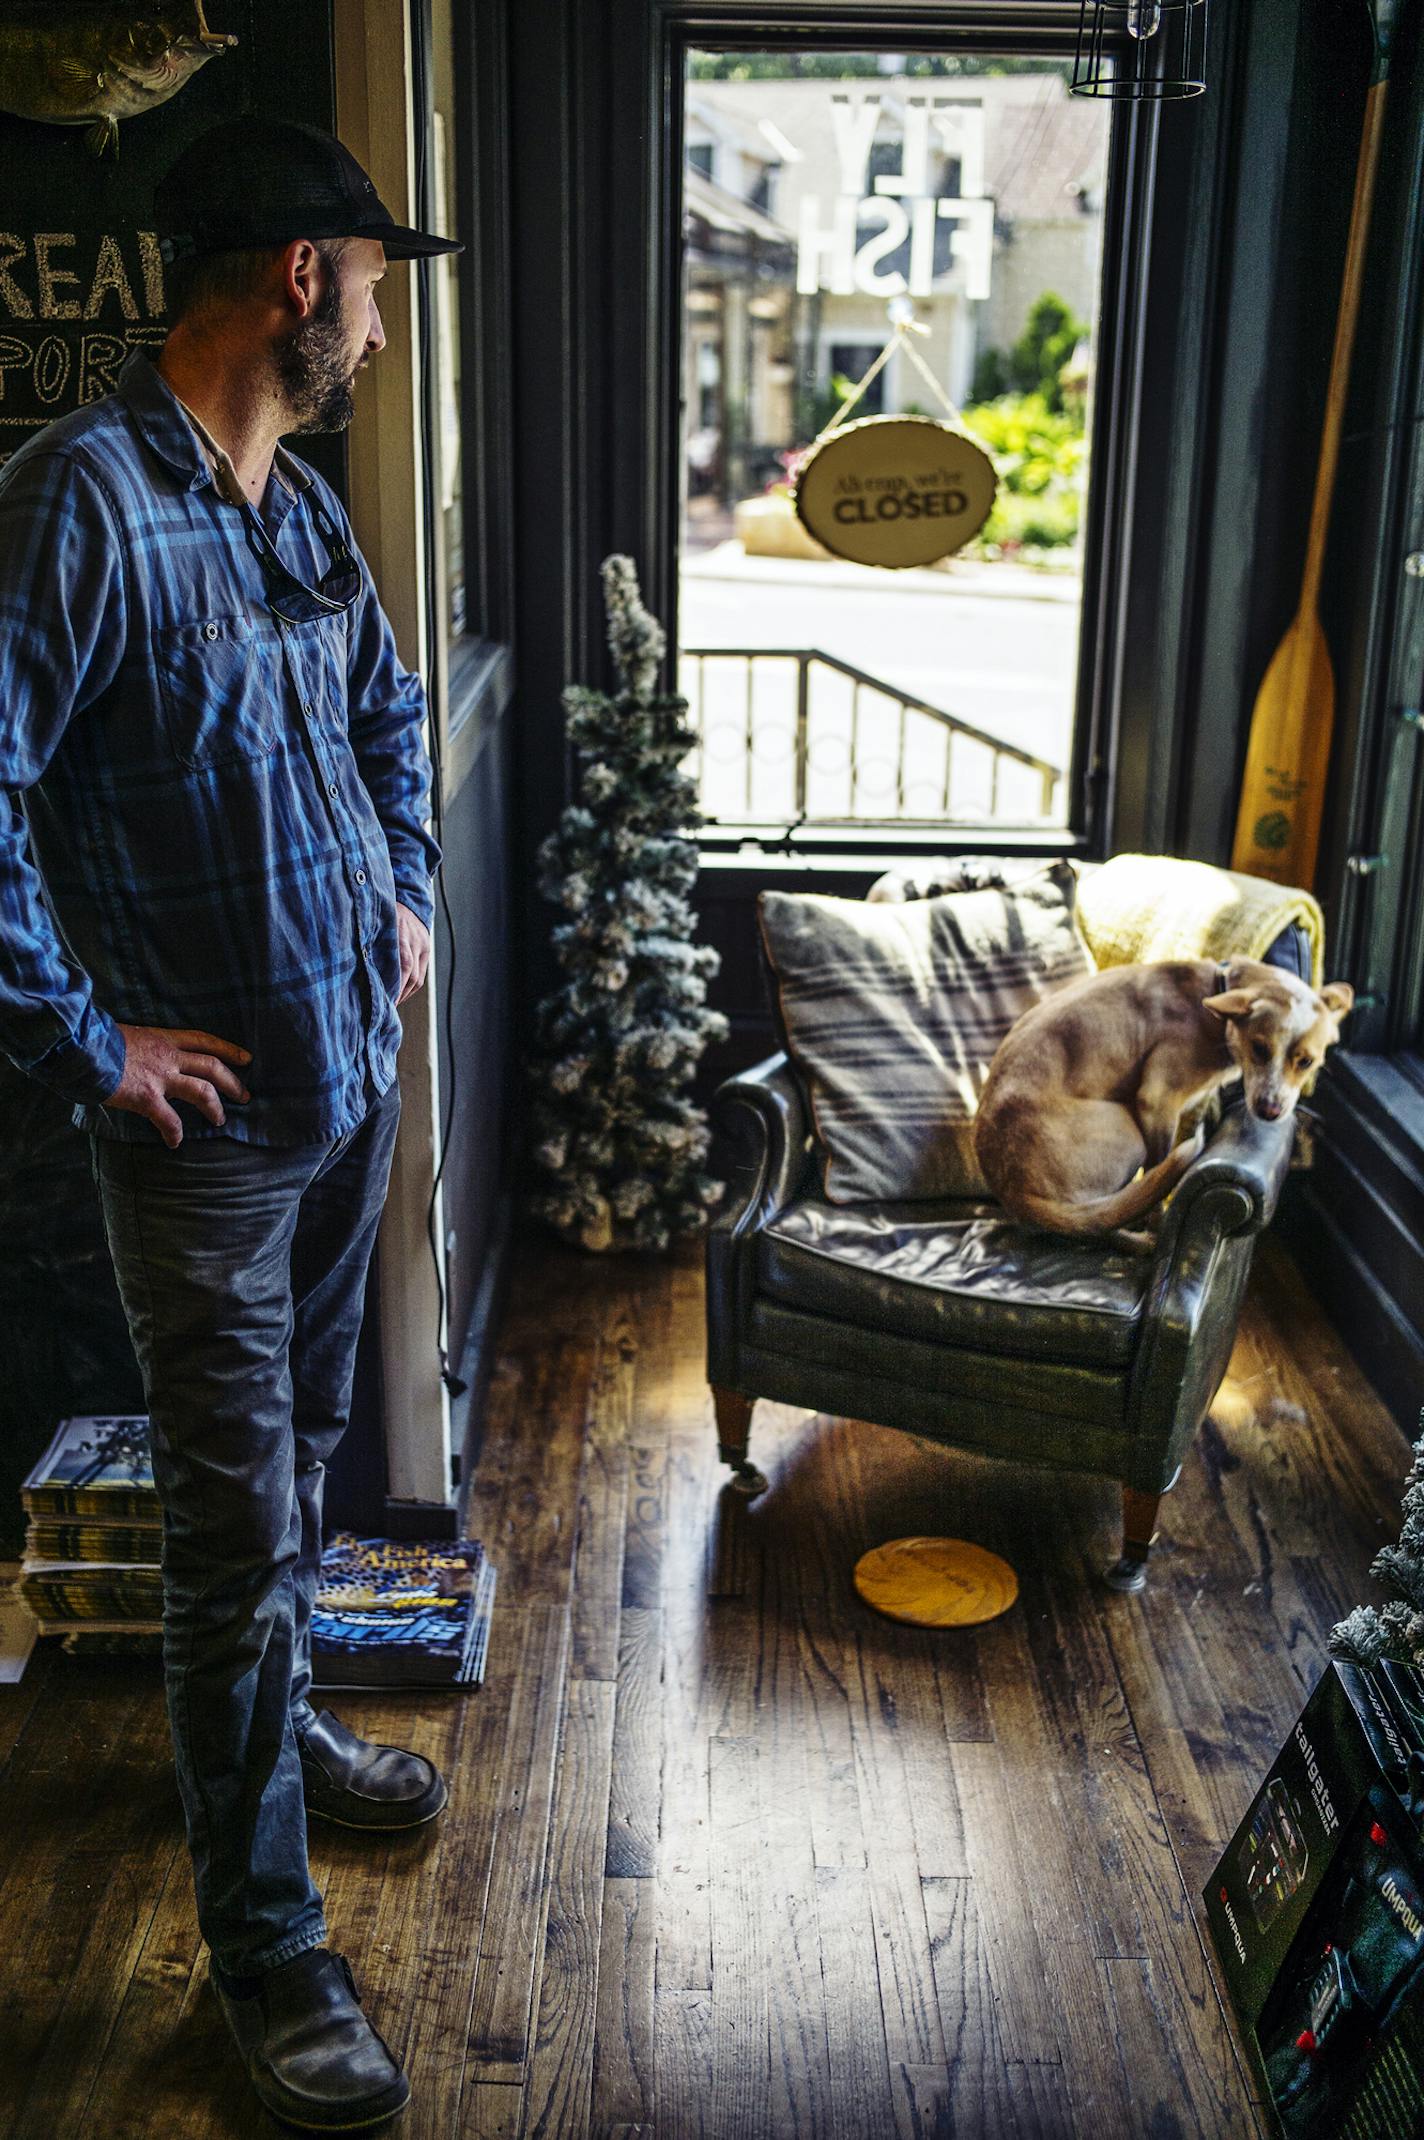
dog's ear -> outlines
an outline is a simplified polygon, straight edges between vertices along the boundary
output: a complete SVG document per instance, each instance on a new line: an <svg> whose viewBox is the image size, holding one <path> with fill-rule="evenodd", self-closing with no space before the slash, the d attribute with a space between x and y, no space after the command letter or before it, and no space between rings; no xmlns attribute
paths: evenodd
<svg viewBox="0 0 1424 2140"><path fill-rule="evenodd" d="M1324 986L1318 993L1327 1010L1337 1020L1349 1013L1354 1003L1354 989L1348 982L1337 982Z"/></svg>
<svg viewBox="0 0 1424 2140"><path fill-rule="evenodd" d="M1250 1012L1256 999L1248 989L1234 988L1205 999L1205 1007L1230 1020L1244 1019Z"/></svg>

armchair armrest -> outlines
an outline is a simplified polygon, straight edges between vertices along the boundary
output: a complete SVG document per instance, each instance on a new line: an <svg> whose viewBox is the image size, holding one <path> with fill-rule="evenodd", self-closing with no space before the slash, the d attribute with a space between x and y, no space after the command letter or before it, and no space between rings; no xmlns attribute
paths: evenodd
<svg viewBox="0 0 1424 2140"><path fill-rule="evenodd" d="M1290 1165L1296 1129L1292 1117L1269 1123L1253 1115L1244 1105L1231 1105L1174 1192L1166 1211L1156 1253L1158 1271L1175 1258L1185 1235L1213 1234L1220 1237L1259 1233L1271 1220Z"/></svg>
<svg viewBox="0 0 1424 2140"><path fill-rule="evenodd" d="M1231 1108L1179 1184L1167 1208L1156 1249L1129 1403L1133 1450L1128 1486L1154 1494L1169 1485L1216 1392L1229 1360L1256 1236L1271 1219L1290 1163L1295 1129L1291 1118L1269 1124L1239 1107Z"/></svg>
<svg viewBox="0 0 1424 2140"><path fill-rule="evenodd" d="M799 1083L784 1051L778 1053L722 1084L713 1097L711 1112L719 1147L718 1164L727 1177L727 1193L714 1222L717 1231L736 1233L763 1225L793 1198L804 1174L811 1146L808 1113Z"/></svg>

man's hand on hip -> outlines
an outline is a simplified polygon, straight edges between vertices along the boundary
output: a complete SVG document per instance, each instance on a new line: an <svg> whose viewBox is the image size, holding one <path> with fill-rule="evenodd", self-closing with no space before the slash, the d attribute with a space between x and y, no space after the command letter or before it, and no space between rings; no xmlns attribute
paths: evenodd
<svg viewBox="0 0 1424 2140"><path fill-rule="evenodd" d="M430 934L424 923L407 907L397 901L396 910L401 969L401 985L397 1002L402 1003L423 986L428 968L431 944Z"/></svg>
<svg viewBox="0 0 1424 2140"><path fill-rule="evenodd" d="M126 1050L124 1071L119 1085L103 1105L138 1114L153 1122L169 1148L176 1148L184 1138L181 1120L169 1102L176 1097L191 1104L218 1128L223 1126L226 1118L221 1096L243 1103L251 1096L232 1066L251 1062L251 1053L237 1044L200 1031L119 1024Z"/></svg>

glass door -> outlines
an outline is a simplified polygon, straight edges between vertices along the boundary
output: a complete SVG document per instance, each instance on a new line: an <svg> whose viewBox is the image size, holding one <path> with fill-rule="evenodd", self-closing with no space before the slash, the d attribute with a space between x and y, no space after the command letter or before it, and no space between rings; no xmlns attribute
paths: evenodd
<svg viewBox="0 0 1424 2140"><path fill-rule="evenodd" d="M873 827L1060 829L1068 822L1083 600L1084 509L1091 462L1111 104L1068 96L1066 63L1008 53L953 56L808 51L690 51L684 77L680 675L697 730L701 805L717 829L775 837L799 826L860 838ZM969 545L937 564L896 571L832 556L801 525L790 496L800 462L893 336L897 322L912 323L852 414L945 416L917 353L995 465L999 485L989 518Z"/></svg>

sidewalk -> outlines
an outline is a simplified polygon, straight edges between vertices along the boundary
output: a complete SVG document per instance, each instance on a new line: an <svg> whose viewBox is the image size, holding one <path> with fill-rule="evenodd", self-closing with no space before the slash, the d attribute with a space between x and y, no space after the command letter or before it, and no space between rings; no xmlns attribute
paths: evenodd
<svg viewBox="0 0 1424 2140"><path fill-rule="evenodd" d="M953 559L947 567L917 568L895 571L838 560L798 560L746 555L739 541L730 539L705 552L683 552L681 570L685 579L748 583L758 586L793 586L821 590L863 590L878 593L910 593L1043 602L1076 607L1081 598L1081 578L1077 570L1058 572L1014 563Z"/></svg>

